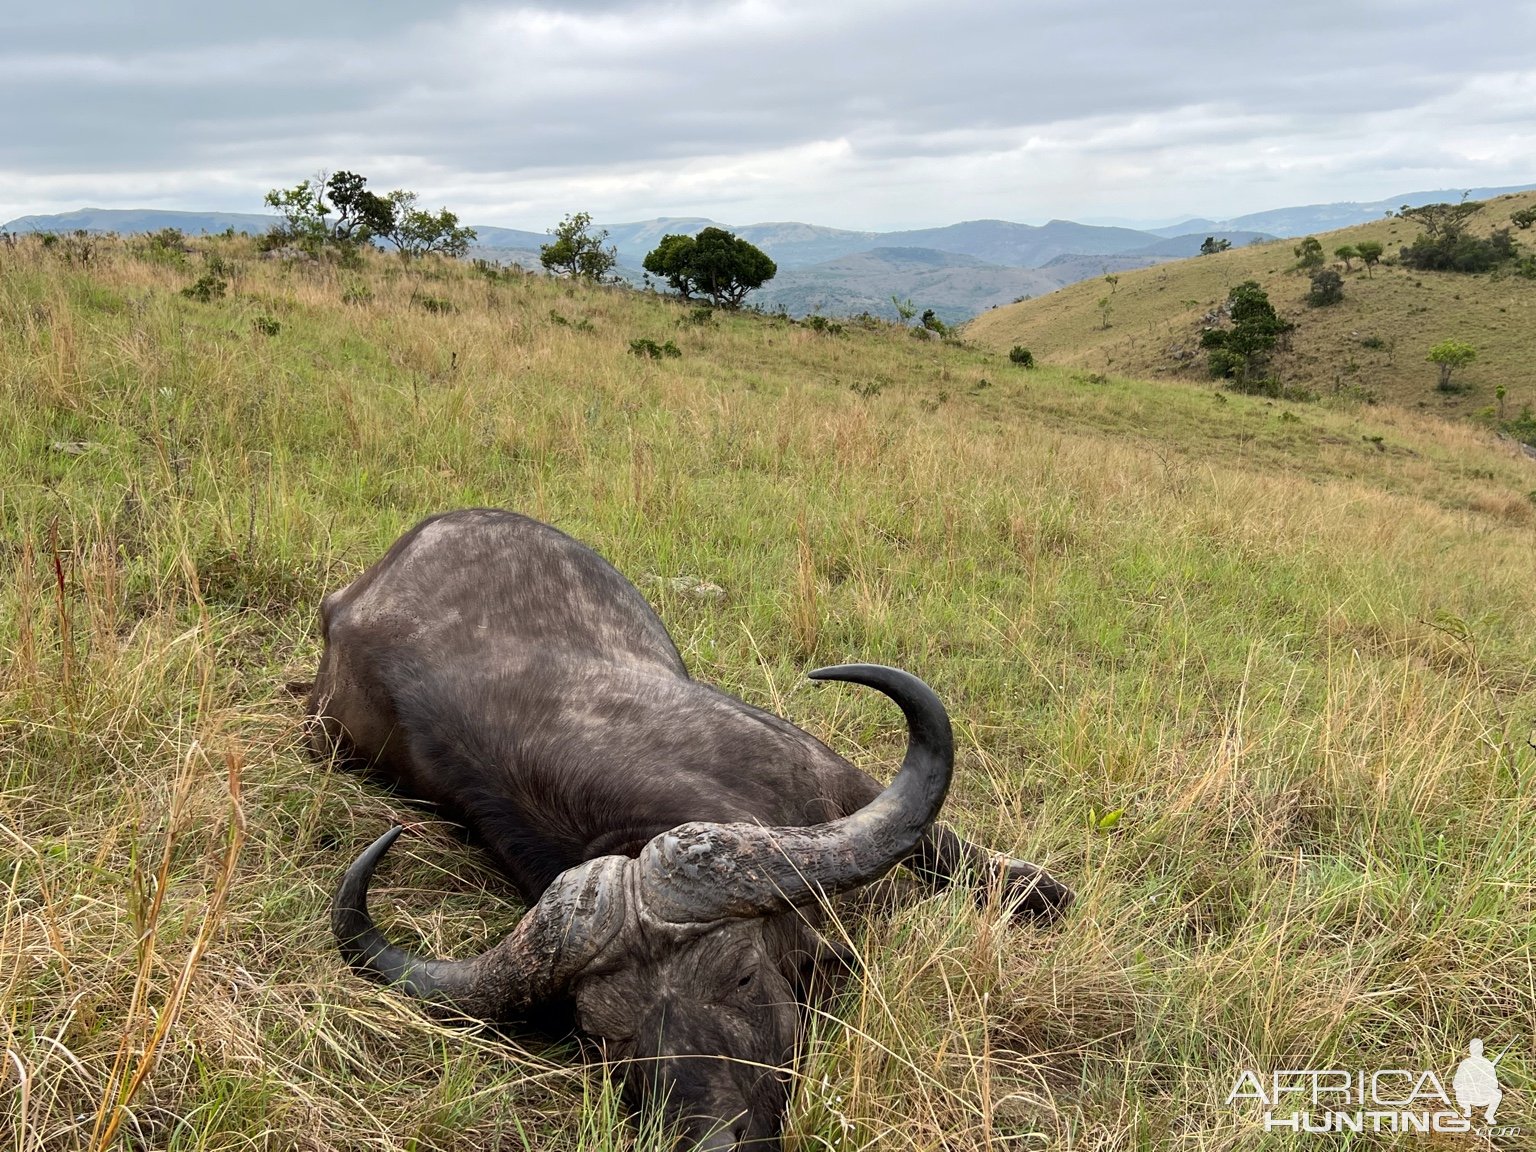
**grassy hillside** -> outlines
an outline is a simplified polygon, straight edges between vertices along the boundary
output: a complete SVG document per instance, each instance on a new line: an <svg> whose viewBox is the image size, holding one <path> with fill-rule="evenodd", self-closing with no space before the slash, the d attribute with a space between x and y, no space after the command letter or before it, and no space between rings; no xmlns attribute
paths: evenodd
<svg viewBox="0 0 1536 1152"><path fill-rule="evenodd" d="M1506 412L1513 417L1525 403L1536 407L1536 365L1530 334L1536 330L1536 281L1513 276L1424 273L1382 264L1368 274L1357 260L1345 280L1345 298L1341 304L1313 309L1303 304L1310 282L1305 274L1292 271L1294 241L1286 240L1121 274L1113 287L1098 277L1037 299L987 312L968 325L967 337L995 350L1023 344L1045 362L1150 378L1176 376L1208 380L1199 340L1203 318L1224 301L1231 287L1250 278L1260 283L1281 315L1296 323L1290 352L1277 355L1273 368L1281 381L1329 396L1346 394L1461 416L1496 407L1495 388L1506 387ZM1366 239L1380 241L1391 258L1421 230L1412 220L1384 219L1318 236L1325 252ZM1463 372L1467 391L1447 394L1436 391L1437 369L1424 361L1430 347L1448 337L1470 342L1479 359ZM1508 226L1511 212L1536 205L1536 191L1491 199L1469 226L1477 234ZM1536 243L1531 232L1514 232L1528 252ZM1108 297L1108 328L1099 301Z"/></svg>
<svg viewBox="0 0 1536 1152"><path fill-rule="evenodd" d="M377 258L357 270L259 261L237 240L184 256L122 241L82 253L29 241L0 248L0 844L0 1038L7 1147L34 1149L616 1149L636 1146L601 1078L582 1069L572 1045L433 1018L340 966L325 919L332 885L358 848L400 816L422 822L380 870L376 908L389 931L439 953L465 955L508 930L520 909L483 859L413 804L306 756L288 683L314 673L317 605L424 514L457 505L502 504L548 519L601 549L655 601L694 673L801 723L876 772L888 773L901 746L900 720L871 693L811 688L803 670L850 658L903 665L925 677L950 705L962 751L948 815L975 839L1048 864L1082 893L1063 926L1038 931L902 882L887 913L847 913L865 972L813 1022L789 1121L789 1149L1313 1148L1307 1137L1260 1136L1253 1107L1225 1103L1242 1068L1453 1068L1473 1036L1502 1056L1503 1120L1532 1130L1536 976L1536 755L1526 743L1536 718L1535 464L1473 429L1409 410L1290 406L1178 384L1015 369L1001 357L881 328L818 331L752 315L715 317L646 295ZM181 291L217 271L229 291L202 303ZM724 597L694 599L679 576L718 583ZM658 360L631 353L640 338L681 352Z"/></svg>

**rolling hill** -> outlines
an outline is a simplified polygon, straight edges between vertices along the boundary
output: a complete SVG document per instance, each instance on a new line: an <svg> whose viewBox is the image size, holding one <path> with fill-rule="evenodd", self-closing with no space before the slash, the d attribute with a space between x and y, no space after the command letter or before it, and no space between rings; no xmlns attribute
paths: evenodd
<svg viewBox="0 0 1536 1152"><path fill-rule="evenodd" d="M1021 297L1036 297L1067 284L1195 255L1206 236L1214 235L1242 248L1268 237L1380 217L1383 207L1426 203L1451 194L1415 191L1373 203L1335 203L1276 209L1223 222L1195 219L1159 229L1094 226L1059 219L1037 226L1002 220L974 220L936 228L883 232L838 229L797 222L721 225L765 250L780 267L779 277L749 299L754 304L800 316L815 312L837 317L865 312L894 319L893 294L954 324ZM266 231L278 218L259 214L84 209L59 215L21 217L0 227L0 231L99 231L131 233L176 227L189 234ZM605 225L620 260L616 273L631 285L643 283L642 261L668 232L694 233L716 222L704 217L660 217ZM478 240L470 255L537 270L539 246L549 239L545 233L477 224Z"/></svg>
<svg viewBox="0 0 1536 1152"><path fill-rule="evenodd" d="M1278 241L1121 274L1111 292L1102 281L1077 283L1050 295L985 312L966 327L967 337L999 351L1021 344L1045 362L1132 376L1209 379L1199 341L1207 316L1224 302L1231 287L1249 279L1260 283L1281 315L1296 323L1289 350L1276 355L1273 368L1280 382L1326 395L1345 394L1465 415L1498 408L1496 388L1505 388L1504 410L1512 414L1528 403L1536 407L1536 360L1532 356L1532 333L1536 331L1536 280L1498 273L1477 275L1412 271L1388 261L1421 230L1411 219L1385 218L1318 236L1326 253L1367 238L1384 244L1389 259L1368 274L1357 262L1345 276L1344 301L1330 307L1308 308L1304 302L1309 278L1294 270L1293 242ZM1424 360L1431 346L1447 337L1467 341L1477 349L1478 359L1461 373L1467 390L1451 393L1436 391L1436 368ZM1536 205L1536 191L1494 197L1470 222L1475 233L1508 226L1511 212ZM1532 234L1514 232L1530 251Z"/></svg>
<svg viewBox="0 0 1536 1152"><path fill-rule="evenodd" d="M1456 202L1466 195L1469 199L1482 200L1536 189L1535 184L1489 188L1424 190L1404 193L1369 202L1335 202L1285 207L1246 214L1224 221L1190 219L1170 226L1146 229L1160 235L1173 236L1183 233L1208 233L1218 230L1256 230L1284 238L1296 237L1371 222L1404 206L1415 207L1435 203Z"/></svg>
<svg viewBox="0 0 1536 1152"><path fill-rule="evenodd" d="M267 232L279 219L271 214L211 212L147 209L111 209L83 208L75 211L53 214L20 216L0 225L0 232L23 233L47 232L66 233L78 230L101 233L135 234L175 227L188 235L211 235L233 229L236 233L259 234Z"/></svg>
<svg viewBox="0 0 1536 1152"><path fill-rule="evenodd" d="M643 258L668 233L694 234L706 226L723 226L764 250L780 265L777 278L748 299L755 306L801 316L813 313L844 317L867 313L893 320L898 315L891 298L910 299L921 310L931 309L948 324L962 322L991 307L1051 291L1077 280L1195 253L1205 235L1161 236L1133 229L1096 227L1056 219L1040 227L997 220L972 221L940 228L881 233L853 231L793 222L723 225L702 217L665 217L603 226L619 258L614 275L633 286L644 283ZM258 235L279 221L273 215L132 210L83 209L69 214L24 216L8 222L0 231L68 233L77 230L131 234L175 227L190 235L215 234L229 229ZM539 270L539 246L548 242L547 233L475 224L477 237L469 256ZM1235 244L1248 243L1256 233L1220 232Z"/></svg>
<svg viewBox="0 0 1536 1152"><path fill-rule="evenodd" d="M853 316L864 312L894 321L898 315L891 299L912 300L917 308L932 308L945 323L959 323L990 307L1026 296L1052 291L1067 281L1040 270L995 265L970 256L922 248L881 247L840 257L820 264L784 270L765 286L751 294L751 302L767 310L783 309L791 315Z"/></svg>

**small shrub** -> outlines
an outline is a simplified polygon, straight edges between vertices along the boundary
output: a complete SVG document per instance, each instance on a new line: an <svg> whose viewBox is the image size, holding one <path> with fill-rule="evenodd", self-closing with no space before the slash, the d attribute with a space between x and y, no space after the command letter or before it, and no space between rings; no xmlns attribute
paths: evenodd
<svg viewBox="0 0 1536 1152"><path fill-rule="evenodd" d="M1460 231L1452 231L1438 235L1422 234L1411 245L1399 249L1400 263L1417 270L1474 273L1488 271L1515 256L1515 246L1508 229L1499 229L1486 238L1472 236Z"/></svg>
<svg viewBox="0 0 1536 1152"><path fill-rule="evenodd" d="M1526 230L1536 223L1536 207L1527 207L1511 214L1510 220L1519 229Z"/></svg>
<svg viewBox="0 0 1536 1152"><path fill-rule="evenodd" d="M831 335L840 335L844 330L843 325L822 316L813 314L805 318L803 323L814 331Z"/></svg>
<svg viewBox="0 0 1536 1152"><path fill-rule="evenodd" d="M83 229L77 229L63 240L62 254L67 261L84 265L91 265L96 255L100 238Z"/></svg>
<svg viewBox="0 0 1536 1152"><path fill-rule="evenodd" d="M862 399L872 399L880 394L884 386L881 381L857 381L849 385L850 390Z"/></svg>
<svg viewBox="0 0 1536 1152"><path fill-rule="evenodd" d="M227 280L233 280L239 271L235 262L227 259L215 252L206 252L203 256L205 271L217 277Z"/></svg>
<svg viewBox="0 0 1536 1152"><path fill-rule="evenodd" d="M370 287L364 283L355 283L347 287L342 294L342 303L352 305L364 305L372 302L373 294Z"/></svg>
<svg viewBox="0 0 1536 1152"><path fill-rule="evenodd" d="M205 272L197 281L181 290L181 296L203 303L208 303L224 297L228 286L227 281L211 272Z"/></svg>
<svg viewBox="0 0 1536 1152"><path fill-rule="evenodd" d="M1359 342L1361 346L1368 349L1377 350L1382 349L1386 347L1386 342L1382 337L1375 335L1368 335L1361 338Z"/></svg>
<svg viewBox="0 0 1536 1152"><path fill-rule="evenodd" d="M661 344L649 338L639 338L631 341L629 347L631 353L642 358L659 359L664 358L681 358L682 352L673 341L669 340Z"/></svg>
<svg viewBox="0 0 1536 1152"><path fill-rule="evenodd" d="M523 271L519 265L515 264L504 266L498 262L481 258L477 258L472 261L472 266L475 272L490 282L513 282L520 279Z"/></svg>
<svg viewBox="0 0 1536 1152"><path fill-rule="evenodd" d="M275 337L281 332L281 325L279 321L269 316L263 316L253 319L252 324L253 329L257 334L267 337Z"/></svg>
<svg viewBox="0 0 1536 1152"><path fill-rule="evenodd" d="M1505 432L1526 444L1536 446L1536 414L1530 404L1525 404L1516 418L1503 422L1502 427Z"/></svg>
<svg viewBox="0 0 1536 1152"><path fill-rule="evenodd" d="M1014 345L1009 352L1009 359L1012 363L1027 369L1035 367L1035 360L1030 349L1019 345Z"/></svg>
<svg viewBox="0 0 1536 1152"><path fill-rule="evenodd" d="M679 321L679 326L707 327L712 325L715 319L713 307L706 305L691 308Z"/></svg>
<svg viewBox="0 0 1536 1152"><path fill-rule="evenodd" d="M1314 402L1319 398L1317 393L1301 387L1286 385L1272 377L1254 377L1245 382L1240 378L1235 378L1227 382L1225 386L1231 391L1247 395L1298 402Z"/></svg>
<svg viewBox="0 0 1536 1152"><path fill-rule="evenodd" d="M1343 279L1337 271L1331 268L1321 268L1310 274L1311 286L1306 297L1306 303L1312 307L1320 307L1339 303L1344 299Z"/></svg>
<svg viewBox="0 0 1536 1152"><path fill-rule="evenodd" d="M440 315L453 313L457 311L455 305L450 301L428 295L414 295L413 300L429 313Z"/></svg>
<svg viewBox="0 0 1536 1152"><path fill-rule="evenodd" d="M180 229L173 227L168 227L149 234L145 237L139 250L140 257L149 263L159 263L179 266L185 263L185 256L189 250L186 244L184 235Z"/></svg>

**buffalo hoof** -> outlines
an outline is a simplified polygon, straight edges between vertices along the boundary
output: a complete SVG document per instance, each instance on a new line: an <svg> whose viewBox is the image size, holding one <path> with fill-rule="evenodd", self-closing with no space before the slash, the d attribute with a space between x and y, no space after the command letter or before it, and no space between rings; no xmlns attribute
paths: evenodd
<svg viewBox="0 0 1536 1152"><path fill-rule="evenodd" d="M1039 867L1022 860L1008 859L1004 864L1000 878L1002 886L1001 901L1003 908L1012 913L1047 922L1059 918L1075 900L1075 892ZM978 900L990 900L990 893L983 889L978 891Z"/></svg>

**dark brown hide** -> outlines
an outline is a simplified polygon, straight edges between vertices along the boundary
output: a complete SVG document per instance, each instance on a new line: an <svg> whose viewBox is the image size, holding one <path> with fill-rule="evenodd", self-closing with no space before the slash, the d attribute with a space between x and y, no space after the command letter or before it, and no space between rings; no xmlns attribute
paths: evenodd
<svg viewBox="0 0 1536 1152"><path fill-rule="evenodd" d="M1054 914L1072 893L1034 866L978 850L933 821L949 779L950 727L936 696L906 673L862 665L824 674L877 687L902 706L912 736L906 763L889 790L797 727L690 678L665 629L639 592L597 554L555 529L507 511L469 510L433 517L403 536L375 566L322 603L325 648L309 703L317 749L371 765L409 794L437 803L483 842L533 910L515 934L475 961L426 963L390 947L366 919L367 877L389 843L384 838L350 871L334 912L338 938L353 963L479 1016L512 1015L547 997L571 997L580 1027L630 1064L625 1086L639 1097L663 1098L688 1147L738 1147L738 1140L775 1139L784 1101L783 1074L794 1039L793 973L814 942L801 917L823 897L872 880L900 859L933 884L961 876L1004 883L1006 900L1031 913Z"/></svg>

